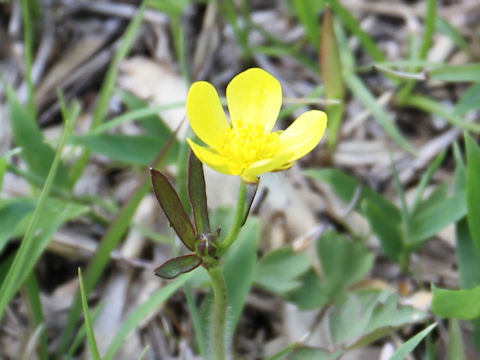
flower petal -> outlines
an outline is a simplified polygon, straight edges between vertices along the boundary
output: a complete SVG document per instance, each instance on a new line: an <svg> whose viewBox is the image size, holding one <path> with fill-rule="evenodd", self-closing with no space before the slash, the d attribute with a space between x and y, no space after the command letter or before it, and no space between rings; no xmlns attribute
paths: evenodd
<svg viewBox="0 0 480 360"><path fill-rule="evenodd" d="M289 160L295 154L288 152L290 153L283 153L269 159L265 159L258 161L254 163L246 170L241 174L242 178L245 182L252 183L258 182L257 177L264 173L273 171L278 170L282 170Z"/></svg>
<svg viewBox="0 0 480 360"><path fill-rule="evenodd" d="M187 112L192 129L199 138L208 145L214 148L220 145L221 134L228 130L230 127L216 90L210 83L203 81L197 81L190 88L187 99Z"/></svg>
<svg viewBox="0 0 480 360"><path fill-rule="evenodd" d="M304 113L296 120L284 131L280 135L280 144L282 153L287 152L293 154L287 162L292 162L302 157L314 149L320 141L325 131L327 124L327 116L325 112L317 110L312 110Z"/></svg>
<svg viewBox="0 0 480 360"><path fill-rule="evenodd" d="M228 159L219 155L215 151L197 144L190 139L187 138L187 141L190 146L192 150L200 161L205 164L217 171L226 174L231 174Z"/></svg>
<svg viewBox="0 0 480 360"><path fill-rule="evenodd" d="M232 126L237 126L239 121L261 124L265 129L266 133L270 132L276 122L281 107L282 99L282 89L279 81L267 72L258 68L251 68L235 76L227 86L226 93L229 111L232 123Z"/></svg>

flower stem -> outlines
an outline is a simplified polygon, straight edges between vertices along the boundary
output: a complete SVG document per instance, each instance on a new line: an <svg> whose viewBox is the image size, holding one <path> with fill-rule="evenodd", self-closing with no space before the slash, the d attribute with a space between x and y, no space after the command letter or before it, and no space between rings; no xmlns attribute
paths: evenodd
<svg viewBox="0 0 480 360"><path fill-rule="evenodd" d="M236 239L238 236L244 221L245 211L245 202L247 190L247 185L245 182L241 181L238 198L237 205L236 213L235 215L234 222L229 233L225 239L221 244L219 251L219 256L223 255Z"/></svg>
<svg viewBox="0 0 480 360"><path fill-rule="evenodd" d="M213 352L213 358L216 360L226 360L226 327L227 305L227 295L226 284L220 266L214 265L208 269L208 271L212 284L214 295L212 332L208 338L212 341L211 348Z"/></svg>

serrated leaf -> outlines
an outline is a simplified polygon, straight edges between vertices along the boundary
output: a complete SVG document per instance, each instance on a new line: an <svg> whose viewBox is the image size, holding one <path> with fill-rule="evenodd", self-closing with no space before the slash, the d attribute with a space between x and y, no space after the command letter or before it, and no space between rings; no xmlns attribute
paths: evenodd
<svg viewBox="0 0 480 360"><path fill-rule="evenodd" d="M201 258L194 254L189 255L181 256L170 259L159 267L154 270L155 275L165 279L173 279L180 275L180 274L189 272L193 270L199 266L202 262Z"/></svg>
<svg viewBox="0 0 480 360"><path fill-rule="evenodd" d="M327 233L318 240L317 245L317 255L321 262L321 265L324 271L324 287L331 301L337 301L341 299L341 295L347 288L361 280L366 276L373 266L374 255L368 252L365 246L359 243L352 242L344 236L332 231Z"/></svg>
<svg viewBox="0 0 480 360"><path fill-rule="evenodd" d="M301 285L299 277L307 271L311 265L310 257L303 254L299 254L294 252L291 247L284 247L271 251L262 257L258 264L255 278L255 282L262 287L272 292L279 294L284 294L297 288Z"/></svg>
<svg viewBox="0 0 480 360"><path fill-rule="evenodd" d="M192 208L196 230L197 235L210 232L210 228L207 204L206 187L203 169L203 165L191 150L190 155L188 173L188 186L190 202Z"/></svg>
<svg viewBox="0 0 480 360"><path fill-rule="evenodd" d="M466 132L465 137L467 160L467 192L466 190L468 214L467 216L469 227L473 242L476 248L478 254L480 254L480 221L477 220L480 213L480 191L478 191L478 185L480 182L480 148L472 137Z"/></svg>
<svg viewBox="0 0 480 360"><path fill-rule="evenodd" d="M180 200L174 188L163 174L158 171L151 169L150 171L152 184L156 197L165 214L171 225L185 246L193 252L196 241L196 234L192 224L184 209Z"/></svg>
<svg viewBox="0 0 480 360"><path fill-rule="evenodd" d="M450 318L466 320L472 320L478 318L480 315L480 286L466 290L452 290L437 288L434 284L432 287L433 293L432 310L435 315L444 318Z"/></svg>

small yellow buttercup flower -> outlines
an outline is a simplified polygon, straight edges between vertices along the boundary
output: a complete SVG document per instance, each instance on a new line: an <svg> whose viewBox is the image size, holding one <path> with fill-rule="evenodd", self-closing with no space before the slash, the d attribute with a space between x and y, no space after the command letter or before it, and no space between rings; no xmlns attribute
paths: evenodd
<svg viewBox="0 0 480 360"><path fill-rule="evenodd" d="M279 81L267 72L258 68L252 68L241 73L234 77L227 87L226 94L231 122L228 121L216 90L210 83L203 81L195 82L190 88L187 100L187 112L193 131L208 147L198 145L190 139L186 139L195 154L202 162L221 173L240 176L247 183L258 183L258 176L263 173L287 169L298 159L310 152L321 140L327 124L327 116L323 111L313 110L304 113L284 131L271 131L278 117L282 102L282 89Z"/></svg>

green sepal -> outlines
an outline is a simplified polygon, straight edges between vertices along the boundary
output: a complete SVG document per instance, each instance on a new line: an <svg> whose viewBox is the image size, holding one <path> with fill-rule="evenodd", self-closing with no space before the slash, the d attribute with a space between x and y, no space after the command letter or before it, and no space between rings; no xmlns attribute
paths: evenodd
<svg viewBox="0 0 480 360"><path fill-rule="evenodd" d="M201 258L194 254L189 255L181 256L170 259L159 267L154 270L155 275L165 279L171 279L175 278L181 274L189 272L193 270L199 266L202 262Z"/></svg>

